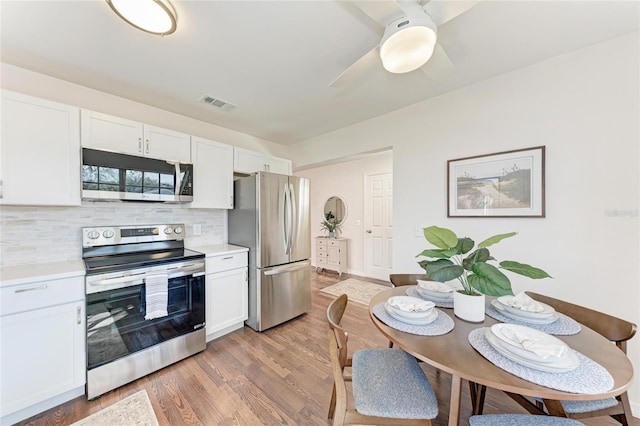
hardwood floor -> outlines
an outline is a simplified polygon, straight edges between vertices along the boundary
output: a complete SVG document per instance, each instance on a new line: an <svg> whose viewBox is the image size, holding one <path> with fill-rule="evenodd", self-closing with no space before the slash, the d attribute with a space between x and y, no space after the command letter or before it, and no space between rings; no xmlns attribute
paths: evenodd
<svg viewBox="0 0 640 426"><path fill-rule="evenodd" d="M68 425L100 410L142 389L147 391L160 425L328 425L326 418L332 383L328 361L326 309L332 298L317 292L321 289L346 278L331 272L312 273L313 306L311 313L260 334L247 327L208 343L205 351L106 394L92 402L80 397L24 421L19 425ZM350 351L368 347L386 347L388 343L371 322L366 308L350 302L343 319L343 324L350 334ZM440 413L434 422L435 426L446 425L449 403L450 376L422 364L438 397ZM485 413L523 413L523 409L504 394L490 389L487 394ZM461 418L466 419L470 416L470 402L466 383L463 392ZM618 425L613 419L599 418L584 421L590 425ZM379 281L355 277L372 282L383 283Z"/></svg>

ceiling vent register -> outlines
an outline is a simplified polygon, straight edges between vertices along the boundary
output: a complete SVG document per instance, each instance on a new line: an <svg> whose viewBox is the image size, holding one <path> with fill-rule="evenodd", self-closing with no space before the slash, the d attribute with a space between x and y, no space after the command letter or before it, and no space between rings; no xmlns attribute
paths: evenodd
<svg viewBox="0 0 640 426"><path fill-rule="evenodd" d="M200 102L204 103L225 111L230 111L236 108L237 106L229 102L207 95L203 95L200 100Z"/></svg>

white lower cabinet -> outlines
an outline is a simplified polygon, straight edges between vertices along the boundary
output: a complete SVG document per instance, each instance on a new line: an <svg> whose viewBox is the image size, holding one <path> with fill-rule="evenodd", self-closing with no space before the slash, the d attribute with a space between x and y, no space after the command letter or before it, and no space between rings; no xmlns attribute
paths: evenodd
<svg viewBox="0 0 640 426"><path fill-rule="evenodd" d="M214 339L234 330L244 326L244 322L248 317L248 266L247 252L217 255L206 258L206 327L207 341Z"/></svg>
<svg viewBox="0 0 640 426"><path fill-rule="evenodd" d="M0 347L0 384L2 424L11 424L59 404L84 392L86 364L85 357L85 328L84 277L37 282L2 288L2 310L0 318L0 333L2 337Z"/></svg>

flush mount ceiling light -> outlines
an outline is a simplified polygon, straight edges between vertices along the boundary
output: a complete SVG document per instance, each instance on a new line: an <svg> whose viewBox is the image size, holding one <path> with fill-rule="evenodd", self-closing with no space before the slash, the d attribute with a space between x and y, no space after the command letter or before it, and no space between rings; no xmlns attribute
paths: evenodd
<svg viewBox="0 0 640 426"><path fill-rule="evenodd" d="M171 34L176 31L177 23L175 11L168 0L105 0L117 15L131 25L139 29L152 34L163 35Z"/></svg>
<svg viewBox="0 0 640 426"><path fill-rule="evenodd" d="M421 11L416 16L410 17L405 16L395 20L386 26L383 38L380 44L380 55L384 68L391 73L406 73L415 70L425 64L432 56L437 39L437 27L428 14Z"/></svg>

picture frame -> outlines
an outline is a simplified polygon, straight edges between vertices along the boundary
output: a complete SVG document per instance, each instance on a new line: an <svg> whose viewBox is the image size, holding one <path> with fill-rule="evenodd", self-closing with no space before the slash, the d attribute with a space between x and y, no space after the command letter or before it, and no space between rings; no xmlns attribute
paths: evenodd
<svg viewBox="0 0 640 426"><path fill-rule="evenodd" d="M447 160L448 175L447 180L447 217L545 217L545 146L533 147L470 157Z"/></svg>

